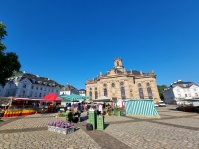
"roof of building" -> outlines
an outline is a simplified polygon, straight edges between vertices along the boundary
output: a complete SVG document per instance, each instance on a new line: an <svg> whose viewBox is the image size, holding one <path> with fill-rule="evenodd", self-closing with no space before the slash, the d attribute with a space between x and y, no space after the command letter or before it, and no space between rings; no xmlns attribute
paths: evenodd
<svg viewBox="0 0 199 149"><path fill-rule="evenodd" d="M183 88L188 88L192 86L193 85L199 86L195 83L187 81L189 82L187 82L181 81L183 80L179 80L176 82L172 83L170 87L174 87L179 86Z"/></svg>
<svg viewBox="0 0 199 149"><path fill-rule="evenodd" d="M38 84L50 86L58 86L58 83L53 80L49 80L51 79L45 77L41 77L37 75L35 75L28 73L22 73L18 75L10 78L7 80L12 81L19 82L25 79L27 79L33 84Z"/></svg>
<svg viewBox="0 0 199 149"><path fill-rule="evenodd" d="M78 91L87 91L85 89L81 89Z"/></svg>
<svg viewBox="0 0 199 149"><path fill-rule="evenodd" d="M75 87L70 84L67 84L67 85L61 88L60 91L71 91L77 89Z"/></svg>

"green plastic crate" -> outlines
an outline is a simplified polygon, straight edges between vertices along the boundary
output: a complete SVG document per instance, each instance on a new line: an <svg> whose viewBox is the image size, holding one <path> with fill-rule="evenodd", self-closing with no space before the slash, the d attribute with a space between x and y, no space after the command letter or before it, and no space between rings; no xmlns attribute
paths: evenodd
<svg viewBox="0 0 199 149"><path fill-rule="evenodd" d="M97 130L104 130L104 116L97 116Z"/></svg>
<svg viewBox="0 0 199 149"><path fill-rule="evenodd" d="M92 124L93 126L94 131L95 130L97 126L97 115L96 111L89 111L88 116L89 117L88 122Z"/></svg>

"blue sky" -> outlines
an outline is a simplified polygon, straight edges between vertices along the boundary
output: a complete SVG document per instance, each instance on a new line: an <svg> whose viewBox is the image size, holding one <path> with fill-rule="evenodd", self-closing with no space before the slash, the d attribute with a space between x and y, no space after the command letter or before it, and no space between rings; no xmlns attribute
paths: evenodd
<svg viewBox="0 0 199 149"><path fill-rule="evenodd" d="M199 50L199 0L168 0L164 1L156 0L103 0L99 1L89 0L14 0L0 0L0 21L6 23L8 35L4 41L7 47L7 52L16 52L22 65L21 70L38 75L47 77L54 80L63 85L70 83L79 89L84 88L86 79L96 77L100 72L104 73L113 68L113 59L120 56L123 60L123 64L127 70L132 69L147 72L149 69L154 71L157 76L157 84L169 84L179 79L186 81L192 81L199 84L199 64L198 60Z"/></svg>

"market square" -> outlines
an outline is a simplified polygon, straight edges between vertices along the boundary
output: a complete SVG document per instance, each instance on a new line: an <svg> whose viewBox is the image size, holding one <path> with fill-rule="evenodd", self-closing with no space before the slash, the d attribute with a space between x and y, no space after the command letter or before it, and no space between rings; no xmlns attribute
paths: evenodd
<svg viewBox="0 0 199 149"><path fill-rule="evenodd" d="M104 131L95 130L91 131L87 131L85 128L86 120L83 120L79 123L75 124L75 128L79 128L73 133L65 135L47 131L47 125L48 121L55 119L55 114L36 114L23 117L7 118L2 118L0 124L0 148L59 148L76 149L80 148L85 149L94 148L98 149L103 148L111 149L109 148L142 148L151 149L155 148L160 149L177 149L186 148L199 149L199 129L198 125L199 121L199 117L198 113L184 112L175 110L176 106L170 105L166 107L158 107L158 111L160 115L160 118L133 117L117 116L105 116L105 121L106 127ZM85 111L82 115L82 117L86 116ZM66 118L59 118L64 121Z"/></svg>
<svg viewBox="0 0 199 149"><path fill-rule="evenodd" d="M107 0L103 1L83 0L67 1L63 0L57 1L53 0L47 1L36 0L32 1L23 0L17 1L10 1L2 0L0 14L0 149L106 149L199 149L199 69L197 69L199 50L199 21L198 17L199 11L199 1L174 0L170 1L149 0L136 1L129 0L125 1L117 0L111 1Z"/></svg>

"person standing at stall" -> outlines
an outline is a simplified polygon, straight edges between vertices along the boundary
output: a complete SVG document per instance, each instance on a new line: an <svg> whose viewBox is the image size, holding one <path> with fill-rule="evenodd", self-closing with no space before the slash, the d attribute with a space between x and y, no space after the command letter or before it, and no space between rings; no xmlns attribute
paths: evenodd
<svg viewBox="0 0 199 149"><path fill-rule="evenodd" d="M36 113L37 115L39 108L39 103L35 103L35 107Z"/></svg>
<svg viewBox="0 0 199 149"><path fill-rule="evenodd" d="M71 110L71 107L68 107L67 110L68 113L67 118L67 119L70 124L73 120L73 114Z"/></svg>

